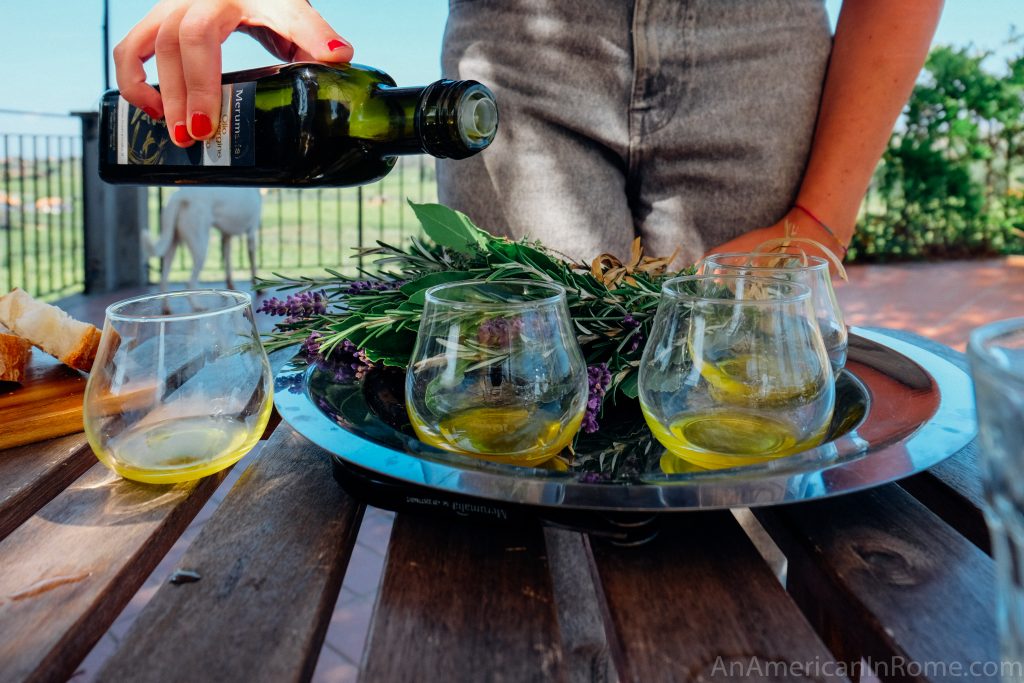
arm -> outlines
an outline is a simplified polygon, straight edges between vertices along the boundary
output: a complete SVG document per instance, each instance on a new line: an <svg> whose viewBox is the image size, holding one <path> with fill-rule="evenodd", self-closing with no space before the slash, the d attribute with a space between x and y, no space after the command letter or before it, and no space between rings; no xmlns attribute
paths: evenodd
<svg viewBox="0 0 1024 683"><path fill-rule="evenodd" d="M794 206L778 224L752 231L715 248L710 252L751 251L765 240L783 236L787 221L793 225L796 235L817 240L839 255L843 254L852 237L860 204L896 121L911 92L925 60L944 0L893 1L889 0L846 0L841 7L808 165L795 202L806 208L832 230L833 236L808 214Z"/></svg>

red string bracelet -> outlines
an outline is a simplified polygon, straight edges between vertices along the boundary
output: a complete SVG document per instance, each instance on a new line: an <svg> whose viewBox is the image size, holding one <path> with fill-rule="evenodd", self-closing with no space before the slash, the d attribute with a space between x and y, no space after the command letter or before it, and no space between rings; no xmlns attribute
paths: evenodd
<svg viewBox="0 0 1024 683"><path fill-rule="evenodd" d="M833 230L812 212L801 204L797 203L793 207L803 212L812 219L832 237L835 243L839 245L843 252L844 258L848 250L848 247L842 243Z"/></svg>

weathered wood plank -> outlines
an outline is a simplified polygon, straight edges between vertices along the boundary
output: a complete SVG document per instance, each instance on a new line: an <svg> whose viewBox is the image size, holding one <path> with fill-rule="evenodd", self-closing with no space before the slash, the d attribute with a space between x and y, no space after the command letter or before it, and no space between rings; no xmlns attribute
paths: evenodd
<svg viewBox="0 0 1024 683"><path fill-rule="evenodd" d="M594 540L593 551L595 568L610 628L611 649L622 681L686 681L845 680L835 674L837 664L735 520L726 512L678 515L665 520L663 529L653 541L639 548L619 548ZM816 668L803 668L806 662Z"/></svg>
<svg viewBox="0 0 1024 683"><path fill-rule="evenodd" d="M901 485L949 524L987 553L990 549L990 540L983 514L983 496L978 458L978 443L974 441L959 452L928 471L902 481ZM966 371L968 367L965 355L936 342L909 332L887 329L876 329L880 333L917 345L951 362Z"/></svg>
<svg viewBox="0 0 1024 683"><path fill-rule="evenodd" d="M392 531L385 573L376 605L362 665L361 681L560 681L566 678L543 536L538 526L517 527L454 522L447 519L398 515Z"/></svg>
<svg viewBox="0 0 1024 683"><path fill-rule="evenodd" d="M132 683L213 680L258 682L301 681L311 677L356 537L364 507L342 492L332 478L328 456L283 424L240 478L181 560L180 568L194 571L201 577L197 582L162 586L99 674L100 680Z"/></svg>
<svg viewBox="0 0 1024 683"><path fill-rule="evenodd" d="M788 559L788 588L838 657L851 662L866 657L889 666L902 662L930 663L930 676L906 676L910 680L945 680L963 680L952 673L957 666L966 667L972 662L998 661L995 609L994 561L898 486L890 486L828 500L754 511ZM980 671L969 676L973 680L987 680Z"/></svg>
<svg viewBox="0 0 1024 683"><path fill-rule="evenodd" d="M0 681L52 681L66 678L107 628L219 484L222 474L187 484L168 486L144 485L121 479L98 463L0 543L0 648Z"/></svg>
<svg viewBox="0 0 1024 683"><path fill-rule="evenodd" d="M0 539L4 538L91 467L96 464L96 460L83 435L78 434L26 446L0 451Z"/></svg>

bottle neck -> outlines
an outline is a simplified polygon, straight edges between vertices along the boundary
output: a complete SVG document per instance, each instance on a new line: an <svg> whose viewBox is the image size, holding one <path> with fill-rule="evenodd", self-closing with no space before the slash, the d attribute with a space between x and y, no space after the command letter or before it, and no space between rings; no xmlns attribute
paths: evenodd
<svg viewBox="0 0 1024 683"><path fill-rule="evenodd" d="M387 153L396 155L427 153L439 158L463 159L488 147L497 132L498 116L493 94L484 86L474 81L439 80L425 87L405 88L382 88L378 94L387 104L392 120L390 139L382 145Z"/></svg>

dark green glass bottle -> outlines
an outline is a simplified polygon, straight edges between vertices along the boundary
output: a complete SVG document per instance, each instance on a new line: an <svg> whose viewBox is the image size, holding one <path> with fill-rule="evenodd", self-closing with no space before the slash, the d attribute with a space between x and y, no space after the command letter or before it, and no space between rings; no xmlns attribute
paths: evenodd
<svg viewBox="0 0 1024 683"><path fill-rule="evenodd" d="M120 97L119 91L109 91L102 97L100 125L100 176L110 183L284 186L353 186L380 180L394 167L398 155L426 153L436 157L462 159L487 148L497 131L498 114L493 95L486 87L474 81L441 80L424 87L399 88L387 74L365 66L298 63L224 74L219 130L213 139L182 150L170 141L165 121L155 121Z"/></svg>

